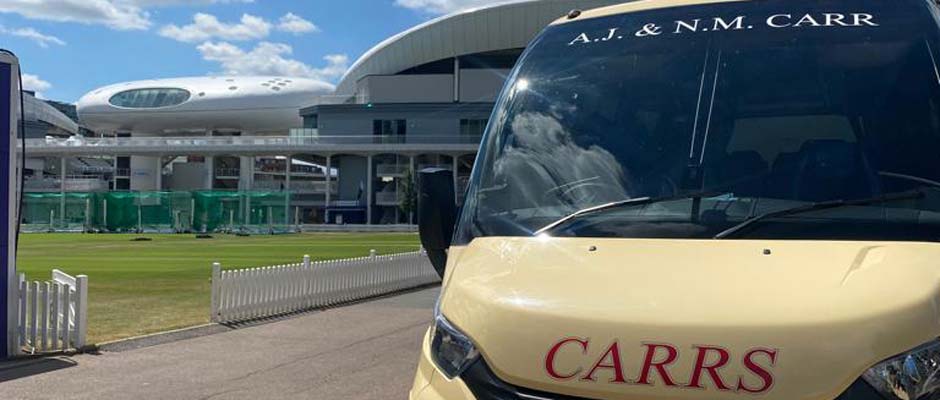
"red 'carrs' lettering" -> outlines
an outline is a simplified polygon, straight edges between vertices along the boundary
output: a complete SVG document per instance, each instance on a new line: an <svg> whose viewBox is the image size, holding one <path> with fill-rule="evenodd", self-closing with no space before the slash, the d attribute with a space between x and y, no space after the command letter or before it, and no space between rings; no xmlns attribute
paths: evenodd
<svg viewBox="0 0 940 400"><path fill-rule="evenodd" d="M609 381L612 383L626 383L625 378L624 380L619 347L619 345L615 340L607 350L597 361L589 372L581 380L592 381L596 380L593 375L599 369L612 369L615 377ZM608 358L610 359L609 363L604 363Z"/></svg>
<svg viewBox="0 0 940 400"><path fill-rule="evenodd" d="M581 368L580 367L575 371L569 374L564 375L557 372L554 365L555 356L559 349L563 346L570 343L578 343L581 345L582 353L586 353L588 346L588 339L569 338L560 341L553 346L548 353L545 360L545 367L547 372L552 378L560 380L567 380L573 378L581 372Z"/></svg>
<svg viewBox="0 0 940 400"><path fill-rule="evenodd" d="M650 380L651 376L651 372L655 367L663 381L663 384L667 386L676 386L666 367L675 362L678 357L678 350L673 346L666 344L644 344L647 349L645 360L637 384L644 385L652 385ZM661 348L666 350L666 356L663 360L655 361L657 350Z"/></svg>
<svg viewBox="0 0 940 400"><path fill-rule="evenodd" d="M770 390L774 383L774 376L767 370L771 367L775 365L778 350L774 349L753 349L744 355L743 363L746 369L752 373L762 381L762 386L755 388L748 387L745 383L743 377L739 377L737 388L738 390L754 394L764 393ZM759 364L754 360L755 356L761 354L765 355L769 362L767 367Z"/></svg>
<svg viewBox="0 0 940 400"><path fill-rule="evenodd" d="M691 388L704 388L701 382L702 374L707 372L717 389L726 391L731 389L723 382L719 370L729 362L730 358L729 352L723 348L706 346L694 346L698 351L696 360L688 387ZM706 365L709 353L716 353L719 358L708 365Z"/></svg>

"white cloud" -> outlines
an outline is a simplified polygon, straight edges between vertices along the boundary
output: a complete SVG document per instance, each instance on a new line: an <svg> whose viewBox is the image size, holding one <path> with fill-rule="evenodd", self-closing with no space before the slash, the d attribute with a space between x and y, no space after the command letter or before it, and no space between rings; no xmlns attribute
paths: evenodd
<svg viewBox="0 0 940 400"><path fill-rule="evenodd" d="M224 73L234 75L276 75L311 78L323 81L328 81L341 77L349 67L349 56L336 54L323 57L327 64L321 68L313 67L295 59L289 58L293 51L292 47L286 44L278 43L262 42L248 52L228 42L205 42L197 47L204 60L220 63Z"/></svg>
<svg viewBox="0 0 940 400"><path fill-rule="evenodd" d="M31 19L106 25L114 29L123 30L135 30L148 29L151 25L148 13L132 1L128 0L1 0L0 5L0 13L15 13Z"/></svg>
<svg viewBox="0 0 940 400"><path fill-rule="evenodd" d="M24 90L32 91L36 93L36 97L41 98L43 97L41 92L50 89L52 86L52 84L40 78L36 75L22 73L22 86Z"/></svg>
<svg viewBox="0 0 940 400"><path fill-rule="evenodd" d="M122 0L128 3L132 3L142 7L159 6L186 5L220 4L241 3L254 3L254 0Z"/></svg>
<svg viewBox="0 0 940 400"><path fill-rule="evenodd" d="M395 5L403 7L413 9L435 14L444 14L471 8L504 3L523 1L524 0L395 0Z"/></svg>
<svg viewBox="0 0 940 400"><path fill-rule="evenodd" d="M290 12L281 17L278 24L277 29L281 31L299 34L319 31L319 28L311 22Z"/></svg>
<svg viewBox="0 0 940 400"><path fill-rule="evenodd" d="M262 18L248 14L243 14L239 23L222 23L212 14L198 13L193 16L193 23L185 26L169 25L165 26L159 31L160 35L179 41L195 43L217 38L228 40L252 40L261 39L269 35L271 28L271 24Z"/></svg>
<svg viewBox="0 0 940 400"><path fill-rule="evenodd" d="M41 48L47 48L50 44L54 44L62 46L67 43L56 36L44 34L31 27L24 28L8 29L0 25L0 34L3 34L20 37L32 40L38 44Z"/></svg>
<svg viewBox="0 0 940 400"><path fill-rule="evenodd" d="M253 3L255 0L0 0L0 13L13 13L21 15L29 19L104 25L114 29L123 30L147 30L153 25L146 8L176 5L194 5L240 3Z"/></svg>

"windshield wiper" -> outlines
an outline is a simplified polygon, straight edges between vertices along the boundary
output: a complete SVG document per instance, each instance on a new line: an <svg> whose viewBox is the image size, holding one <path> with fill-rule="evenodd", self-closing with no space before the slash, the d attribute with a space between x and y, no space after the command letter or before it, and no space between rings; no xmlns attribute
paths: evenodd
<svg viewBox="0 0 940 400"><path fill-rule="evenodd" d="M728 193L725 191L702 191L700 192L688 193L674 196L646 197L635 198L612 202L579 210L561 218L537 230L534 235L539 235L555 228L569 221L580 217L584 215L619 208L646 205L677 200L712 197Z"/></svg>
<svg viewBox="0 0 940 400"><path fill-rule="evenodd" d="M845 200L844 199L812 203L795 207L772 211L749 218L740 223L729 228L715 235L713 239L727 239L759 222L769 219L814 211L851 206L869 205L901 200L921 198L926 195L921 189L885 194L878 196L863 199Z"/></svg>

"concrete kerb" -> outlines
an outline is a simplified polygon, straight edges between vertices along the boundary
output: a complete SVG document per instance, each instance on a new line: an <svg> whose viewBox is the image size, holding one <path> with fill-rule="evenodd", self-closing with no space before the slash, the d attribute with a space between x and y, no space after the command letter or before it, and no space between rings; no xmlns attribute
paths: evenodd
<svg viewBox="0 0 940 400"><path fill-rule="evenodd" d="M121 352L216 334L238 329L267 324L296 318L311 314L373 301L419 291L434 287L440 286L440 283L433 283L368 298L352 301L330 306L314 308L275 316L224 324L210 323L197 326L112 341L86 346L79 352L84 353L93 353L101 351L108 352Z"/></svg>
<svg viewBox="0 0 940 400"><path fill-rule="evenodd" d="M201 325L117 340L87 345L80 349L30 355L25 355L6 361L0 362L0 371L7 369L23 367L37 361L59 357L68 357L80 354L95 354L101 352L122 352L217 334L239 329L279 322L333 309L351 306L401 295L440 286L440 282L430 284L389 293L382 295L329 306L306 310L270 317L227 324L208 323Z"/></svg>

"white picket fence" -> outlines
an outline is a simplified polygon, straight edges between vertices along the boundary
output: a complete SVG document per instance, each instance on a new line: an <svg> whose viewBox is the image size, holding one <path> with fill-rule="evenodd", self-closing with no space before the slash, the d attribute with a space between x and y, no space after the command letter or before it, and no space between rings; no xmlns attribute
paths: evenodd
<svg viewBox="0 0 940 400"><path fill-rule="evenodd" d="M213 322L226 323L262 318L353 301L438 282L439 278L424 252L416 252L378 256L373 249L368 257L312 262L309 256L303 256L303 262L295 264L223 271L219 263L214 264L212 270L212 284L211 317Z"/></svg>
<svg viewBox="0 0 940 400"><path fill-rule="evenodd" d="M26 281L25 274L19 274L18 299L17 343L20 354L33 354L83 348L86 343L87 321L87 306L88 278L83 275L73 277L59 270L52 270L52 280L43 282L36 281L30 282Z"/></svg>

